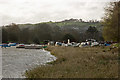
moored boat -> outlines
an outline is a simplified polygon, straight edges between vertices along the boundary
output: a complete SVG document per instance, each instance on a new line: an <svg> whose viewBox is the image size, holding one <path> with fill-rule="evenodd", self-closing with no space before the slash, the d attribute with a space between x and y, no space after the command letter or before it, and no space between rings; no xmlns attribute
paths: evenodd
<svg viewBox="0 0 120 80"><path fill-rule="evenodd" d="M18 48L25 48L25 45L23 44L19 44L15 47Z"/></svg>
<svg viewBox="0 0 120 80"><path fill-rule="evenodd" d="M44 47L41 45L25 45L25 49L42 49Z"/></svg>

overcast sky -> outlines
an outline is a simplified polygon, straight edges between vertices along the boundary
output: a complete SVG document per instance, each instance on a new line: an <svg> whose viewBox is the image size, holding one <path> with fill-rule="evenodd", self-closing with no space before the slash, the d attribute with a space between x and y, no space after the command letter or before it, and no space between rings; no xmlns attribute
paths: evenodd
<svg viewBox="0 0 120 80"><path fill-rule="evenodd" d="M109 2L113 0L0 0L0 26L3 25L9 24L11 23L15 23L19 24L24 23L36 23L40 22L55 21L61 21L61 20L73 18L86 20L95 19L100 20L104 15L104 7L106 6L106 2Z"/></svg>

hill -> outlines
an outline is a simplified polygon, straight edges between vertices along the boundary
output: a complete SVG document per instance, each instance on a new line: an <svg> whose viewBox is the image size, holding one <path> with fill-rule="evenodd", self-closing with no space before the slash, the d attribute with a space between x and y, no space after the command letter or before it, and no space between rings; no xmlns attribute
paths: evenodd
<svg viewBox="0 0 120 80"><path fill-rule="evenodd" d="M3 37L3 41L9 41L17 42L28 43L28 42L31 43L39 43L40 41L47 40L61 41L65 41L69 38L71 37L71 40L74 41L82 41L88 38L94 38L98 40L102 40L103 39L102 36L102 28L103 28L100 22L98 21L90 21L86 22L81 20L75 19L71 19L62 21L56 22L49 21L51 22L43 22L35 24L14 24L8 25L3 27L3 36L4 36L8 36L7 38L5 37L5 40L4 39ZM97 33L93 31L92 31L92 27L91 30L92 32L87 32L88 29L90 29L90 26L94 27L97 32ZM93 37L88 35L94 35ZM30 39L28 40L26 40L26 39L27 36L27 39ZM67 36L67 37L64 36L68 35ZM8 33L10 34L7 34Z"/></svg>
<svg viewBox="0 0 120 80"><path fill-rule="evenodd" d="M80 20L76 19L68 19L70 20L65 20L57 22L51 22L53 21L47 22L43 22L35 24L18 24L20 28L28 28L32 29L37 25L45 23L51 26L52 27L56 27L57 26L61 28L62 29L75 29L83 32L83 31L87 30L89 26L94 26L100 31L102 31L102 27L103 28L101 23L98 21L90 21L86 22L81 20L80 18Z"/></svg>

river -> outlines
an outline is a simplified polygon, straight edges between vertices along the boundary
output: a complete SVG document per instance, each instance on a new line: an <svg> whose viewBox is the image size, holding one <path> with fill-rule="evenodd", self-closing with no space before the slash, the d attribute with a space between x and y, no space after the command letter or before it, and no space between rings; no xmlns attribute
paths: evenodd
<svg viewBox="0 0 120 80"><path fill-rule="evenodd" d="M18 49L14 47L8 47L10 48L2 49L2 77L5 78L25 78L24 73L25 71L36 67L41 65L45 65L46 62L48 62L52 61L56 59L56 57L52 56L50 53L50 52L40 49Z"/></svg>

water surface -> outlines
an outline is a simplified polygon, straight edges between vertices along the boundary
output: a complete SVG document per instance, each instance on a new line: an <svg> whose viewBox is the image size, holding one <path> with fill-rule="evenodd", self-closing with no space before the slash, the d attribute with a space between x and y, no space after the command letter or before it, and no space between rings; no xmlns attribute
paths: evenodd
<svg viewBox="0 0 120 80"><path fill-rule="evenodd" d="M2 74L3 78L25 78L25 76L23 76L24 72L29 69L31 69L37 66L42 65L43 65L47 62L49 62L55 60L56 58L50 54L50 52L42 50L43 49L18 49L14 47L9 47L11 48L3 49L2 50Z"/></svg>

